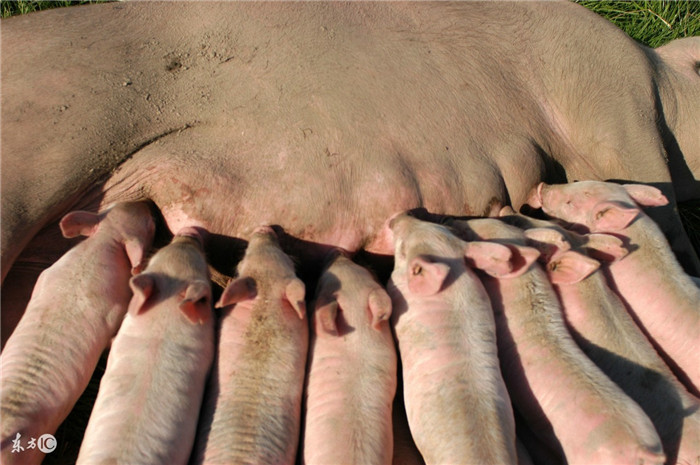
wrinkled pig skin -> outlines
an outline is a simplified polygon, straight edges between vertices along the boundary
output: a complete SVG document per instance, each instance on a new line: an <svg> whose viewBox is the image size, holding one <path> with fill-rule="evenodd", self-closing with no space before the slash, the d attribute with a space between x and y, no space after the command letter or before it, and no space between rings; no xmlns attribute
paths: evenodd
<svg viewBox="0 0 700 465"><path fill-rule="evenodd" d="M630 311L679 378L694 395L700 395L700 364L698 360L698 348L700 344L700 290L691 278L683 271L658 227L640 208L665 205L667 200L660 191L650 186L631 184L622 185L591 181L582 181L563 185L540 184L531 194L530 201L533 207L541 207L546 214L564 221L584 231L611 233L625 238L633 249L625 259L608 264L605 268L613 289L620 295Z"/></svg>
<svg viewBox="0 0 700 465"><path fill-rule="evenodd" d="M515 428L510 400L499 368L494 320L488 296L475 274L466 266L465 257L494 274L508 271L510 254L507 248L495 244L463 242L440 225L424 222L404 214L393 219L391 223L396 248L395 267L387 287L393 303L392 320L402 365L403 394L410 431L417 447L427 464L516 463Z"/></svg>
<svg viewBox="0 0 700 465"><path fill-rule="evenodd" d="M691 464L700 462L700 401L689 393L676 378L632 319L621 300L607 285L603 271L598 269L580 281L571 283L559 277L587 266L586 248L577 246L577 243L586 243L590 247L597 247L598 256L609 256L612 260L623 259L627 253L619 238L602 234L594 234L592 240L569 239L570 233L556 227L544 230L535 228L525 232L528 237L540 243L552 245L556 249L547 262L548 274L562 305L566 322L576 342L591 360L630 397L639 404L653 423L662 441L668 463ZM575 250L578 254L571 254L568 250Z"/></svg>
<svg viewBox="0 0 700 465"><path fill-rule="evenodd" d="M330 464L391 464L393 455L392 404L396 392L397 376L397 353L388 320L391 314L391 301L385 290L377 283L368 270L356 264L340 251L336 251L322 274L316 288L305 393L305 411L303 439L303 463L323 465Z"/></svg>
<svg viewBox="0 0 700 465"><path fill-rule="evenodd" d="M246 238L258 224L278 224L294 238L311 243L295 248L305 262L321 258L329 246L388 254L393 251L384 221L395 213L423 206L436 214L485 215L510 202L518 209L535 183L583 179L621 179L660 184L669 200L700 198L700 144L697 135L700 89L696 68L700 38L685 38L655 50L642 47L607 21L576 4L565 2L308 2L126 2L54 10L2 20L2 274L4 278L29 241L64 212L76 206L93 211L115 200L151 198L163 213L171 231L195 223L224 238ZM682 252L682 227L671 205L655 213Z"/></svg>
<svg viewBox="0 0 700 465"><path fill-rule="evenodd" d="M208 267L203 251L202 240L197 231L190 229L178 233L170 244L161 249L151 258L145 271L130 280L133 295L128 312L111 348L106 369L81 447L77 463L81 465L96 464L187 464L192 450L207 375L214 357L214 323Z"/></svg>
<svg viewBox="0 0 700 465"><path fill-rule="evenodd" d="M223 312L220 324L217 355L201 415L197 442L193 456L193 463L216 464L294 464L300 433L301 407L308 342L304 284L296 277L292 261L280 248L276 235L270 227L259 227L252 236L243 259L237 267L237 277L230 282L216 306L223 307L235 304Z"/></svg>
<svg viewBox="0 0 700 465"><path fill-rule="evenodd" d="M652 423L639 406L616 385L580 350L567 330L559 301L545 271L528 257L533 249L527 246L527 238L521 230L495 218L450 222L460 236L469 239L496 241L513 249L513 254L522 254L522 260L512 262L527 269L498 278L488 275L481 276L491 298L498 331L498 347L502 373L515 408L520 412L534 433L553 451L560 450L568 464L637 464L663 464L665 460L660 439ZM570 279L583 279L580 274Z"/></svg>
<svg viewBox="0 0 700 465"><path fill-rule="evenodd" d="M68 414L87 385L102 353L116 333L126 313L131 295L129 284L132 269L138 271L151 244L155 229L149 205L143 203L121 203L113 206L100 215L83 211L71 212L61 220L61 229L66 237L89 236L41 274L22 319L0 356L1 373L0 404L2 420L2 463L40 463L44 454L37 449L28 449L19 454L11 454L11 442L19 432L23 441L53 433Z"/></svg>

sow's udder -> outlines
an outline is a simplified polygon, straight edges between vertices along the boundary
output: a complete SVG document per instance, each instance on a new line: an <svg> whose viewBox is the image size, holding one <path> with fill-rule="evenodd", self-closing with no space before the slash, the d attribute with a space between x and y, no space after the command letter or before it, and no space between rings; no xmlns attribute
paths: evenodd
<svg viewBox="0 0 700 465"><path fill-rule="evenodd" d="M114 201L151 199L158 206L171 233L191 224L205 228L214 236L211 249L223 248L239 239L246 240L259 225L277 225L285 232L281 240L285 249L303 262L318 261L332 245L352 252L363 250L374 254L393 255L393 246L388 235L388 219L400 212L421 207L434 214L494 216L509 197L517 208L525 199L515 199L511 186L506 187L496 164L488 160L469 160L455 147L425 143L416 149L403 150L388 137L364 138L361 146L318 129L288 133L289 144L263 139L253 148L248 133L235 135L212 128L194 127L168 136L142 149L121 167L103 187L101 197L92 202L106 205ZM538 181L533 177L531 186L521 186L524 193Z"/></svg>

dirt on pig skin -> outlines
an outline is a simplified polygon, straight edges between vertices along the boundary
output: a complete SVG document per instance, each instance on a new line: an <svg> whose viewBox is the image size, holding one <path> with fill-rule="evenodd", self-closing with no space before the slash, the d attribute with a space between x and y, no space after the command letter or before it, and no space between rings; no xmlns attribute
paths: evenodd
<svg viewBox="0 0 700 465"><path fill-rule="evenodd" d="M497 277L484 274L480 275L489 294L496 317L499 354L502 372L515 408L520 412L530 428L550 451L562 450L563 460L570 464L607 464L614 465L663 464L665 460L661 441L652 423L640 407L616 385L580 350L567 330L558 298L544 270L533 260L514 261L527 269L520 274ZM461 237L498 242L523 255L528 253L527 238L521 230L496 219L476 219L449 222Z"/></svg>
<svg viewBox="0 0 700 465"><path fill-rule="evenodd" d="M300 432L301 406L308 342L304 284L296 277L293 263L280 247L274 231L268 227L259 227L252 235L244 257L237 267L237 275L228 285L216 306L224 308L219 322L217 355L207 389L198 427L197 439L191 462L198 464L258 464L263 463L294 464Z"/></svg>
<svg viewBox="0 0 700 465"><path fill-rule="evenodd" d="M101 355L121 325L130 299L129 280L132 271L141 268L154 235L155 227L149 204L143 203L119 203L100 214L78 211L66 215L61 222L62 232L67 237L82 235L89 236L41 274L23 317L7 343L0 358L2 377L0 395L2 418L2 462L9 465L15 463L27 464L40 463L44 454L37 448L12 454L13 440L27 441L45 434L53 434L69 413L88 384Z"/></svg>

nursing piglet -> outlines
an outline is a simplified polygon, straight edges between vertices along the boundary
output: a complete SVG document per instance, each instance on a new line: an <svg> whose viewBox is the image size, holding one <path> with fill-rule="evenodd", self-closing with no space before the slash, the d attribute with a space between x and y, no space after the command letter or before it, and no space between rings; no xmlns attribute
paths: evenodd
<svg viewBox="0 0 700 465"><path fill-rule="evenodd" d="M222 464L294 464L299 439L301 407L308 343L308 332L305 302L305 285L296 276L292 261L281 249L274 231L268 227L260 227L253 233L244 257L237 267L237 277L228 284L216 307L229 307L223 314L220 325L217 357L208 387L193 458L193 463Z"/></svg>
<svg viewBox="0 0 700 465"><path fill-rule="evenodd" d="M541 182L530 197L529 202L532 207L541 207L547 215L566 221L583 232L600 232L617 234L628 239L633 250L626 258L609 264L606 268L613 285L635 318L678 376L695 395L700 395L700 366L698 355L700 344L700 290L680 266L659 227L638 206L659 206L667 204L667 200L659 190L649 186L633 184L623 185L593 181L582 181L563 185L548 185Z"/></svg>
<svg viewBox="0 0 700 465"><path fill-rule="evenodd" d="M472 239L497 241L511 248L515 256L514 265L522 268L502 277L483 276L483 281L491 298L496 318L502 372L515 406L527 422L530 428L553 451L562 451L568 464L631 465L665 463L661 443L653 425L641 408L591 362L575 343L566 328L558 299L546 274L533 260L540 254L527 246L526 237L522 231L497 219L476 219L465 222L457 221L452 223L461 236ZM593 268L584 269L569 279L581 279L598 265L593 263Z"/></svg>
<svg viewBox="0 0 700 465"><path fill-rule="evenodd" d="M116 333L125 315L131 295L129 284L132 269L138 270L153 239L155 228L149 206L144 203L118 203L99 214L80 211L69 213L60 222L64 237L89 236L40 275L23 316L0 356L1 373L0 407L2 420L2 463L40 464L43 455L38 448L26 448L28 440L47 434L53 434L71 410L86 387L102 353ZM11 453L13 440L18 440L26 447L21 453Z"/></svg>
<svg viewBox="0 0 700 465"><path fill-rule="evenodd" d="M602 269L595 271L582 280L573 283L567 276L582 267L588 267L586 253L615 260L622 259L627 253L620 239L606 234L590 234L582 237L576 234L559 229L545 229L537 228L526 231L526 235L538 244L549 245L551 253L546 262L546 269L562 304L566 321L577 343L592 361L630 397L639 404L653 423L662 441L669 463L700 463L700 401L689 393L677 379L629 315L621 300L608 286ZM566 250L574 250L579 253L571 253Z"/></svg>
<svg viewBox="0 0 700 465"><path fill-rule="evenodd" d="M151 258L145 271L130 280L134 295L130 303L128 313L111 349L106 368L78 457L78 464L187 464L192 448L207 375L214 356L214 320L212 316L211 286L200 235L195 228L183 228L170 244L161 249Z"/></svg>
<svg viewBox="0 0 700 465"><path fill-rule="evenodd" d="M306 392L303 458L305 464L391 464L393 444L392 425L392 405L397 385L397 355L388 320L391 314L391 301L385 290L377 283L370 273L337 250L333 252L329 262L317 285L314 314L312 325Z"/></svg>
<svg viewBox="0 0 700 465"><path fill-rule="evenodd" d="M514 419L509 397L499 369L493 313L486 292L472 270L467 266L465 258L492 273L508 272L510 253L506 247L487 243L465 243L450 233L444 226L424 222L402 213L391 221L395 247L395 266L387 289L393 301L392 319L402 364L404 397L409 426L415 443L427 464L517 463Z"/></svg>

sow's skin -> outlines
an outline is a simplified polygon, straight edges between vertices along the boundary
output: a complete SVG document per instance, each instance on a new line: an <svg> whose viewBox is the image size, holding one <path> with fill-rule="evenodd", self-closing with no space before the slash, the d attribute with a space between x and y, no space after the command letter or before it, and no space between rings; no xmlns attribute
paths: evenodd
<svg viewBox="0 0 700 465"><path fill-rule="evenodd" d="M616 465L663 464L665 460L660 439L652 423L639 406L605 375L576 345L565 325L560 304L546 273L528 257L533 249L527 246L526 237L522 231L497 219L475 219L467 221L453 221L452 226L458 230L460 235L469 239L496 241L508 246L521 258L512 262L527 269L523 273L496 278L486 275L482 277L493 304L498 332L499 357L504 378L514 405L527 422L529 427L555 454L559 450L568 464L602 464ZM570 279L581 279L592 270L588 269Z"/></svg>
<svg viewBox="0 0 700 465"><path fill-rule="evenodd" d="M397 384L397 358L395 346L388 320L392 309L391 299L366 269L355 263L340 250L331 251L328 264L317 283L309 351L309 360L305 394L305 409L303 439L303 462L308 465L347 464L391 464L393 455L392 406Z"/></svg>
<svg viewBox="0 0 700 465"><path fill-rule="evenodd" d="M299 439L301 406L308 342L304 284L296 277L292 261L282 250L272 229L268 227L260 227L253 233L244 257L237 267L237 277L228 284L216 306L223 307L234 305L223 312L219 332L217 357L209 383L199 425L197 442L192 463L217 464L294 464Z"/></svg>
<svg viewBox="0 0 700 465"><path fill-rule="evenodd" d="M529 204L535 208L540 207L548 215L565 221L578 230L594 232L607 232L626 238L633 250L625 259L609 264L606 268L614 290L618 292L634 317L686 386L696 395L700 395L700 366L698 355L700 344L700 289L682 269L657 225L639 207L666 205L667 200L659 190L649 186L633 184L621 185L591 181L583 181L563 185L549 185L542 183L532 193Z"/></svg>
<svg viewBox="0 0 700 465"><path fill-rule="evenodd" d="M403 370L403 393L409 427L416 445L427 464L517 463L514 419L509 397L499 368L494 321L488 296L475 274L466 265L465 256L476 265L493 273L509 272L510 250L497 244L481 243L465 243L450 233L446 228L402 214L392 220L391 225L396 247L395 266L387 287L393 303L392 319Z"/></svg>
<svg viewBox="0 0 700 465"><path fill-rule="evenodd" d="M543 248L543 257L549 277L561 302L566 322L576 342L591 360L631 398L640 405L652 422L662 441L669 464L700 464L700 402L677 379L629 315L621 300L608 286L603 272L588 255L607 261L623 260L627 253L621 240L611 235L601 234L577 235L550 224L547 228L530 229L524 232L539 248ZM592 267L594 272L578 282L569 282L568 275Z"/></svg>
<svg viewBox="0 0 700 465"><path fill-rule="evenodd" d="M40 230L77 204L93 211L118 199L152 199L173 233L185 224L198 224L219 238L247 238L258 224L278 225L304 246L284 249L300 257L302 265L321 260L330 246L390 255L393 250L385 220L400 212L420 207L437 214L485 216L510 202L518 210L538 181L563 182L568 179L621 179L660 184L672 204L654 213L681 252L682 230L672 199L700 199L700 138L696 137L700 112L699 37L681 39L655 50L642 47L608 21L572 2L120 2L53 10L2 20L2 228L0 246L3 279L17 260L22 264L36 254L47 266L56 259L47 238ZM12 280L22 280L19 266Z"/></svg>
<svg viewBox="0 0 700 465"><path fill-rule="evenodd" d="M208 267L202 246L202 238L195 228L187 228L180 231L171 242L153 256L144 272L132 278L130 284L134 294L125 319L111 348L106 368L78 456L77 464L144 464L187 464L192 450L207 375L214 357L214 323Z"/></svg>
<svg viewBox="0 0 700 465"><path fill-rule="evenodd" d="M78 211L70 213L61 220L61 229L65 237L89 236L41 274L25 312L13 335L9 338L0 358L1 373L0 408L2 420L2 464L20 463L25 464L40 463L44 454L37 449L26 449L26 443L33 437L37 439L44 434L53 434L68 414L86 387L102 353L116 333L125 315L131 296L129 285L132 270L139 270L152 241L155 229L149 205L143 203L119 203L100 214ZM11 453L13 439L19 439L26 450L19 453Z"/></svg>

